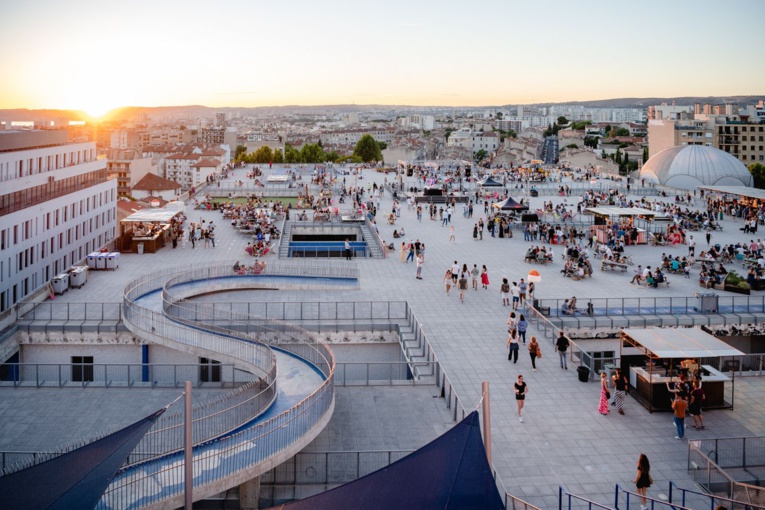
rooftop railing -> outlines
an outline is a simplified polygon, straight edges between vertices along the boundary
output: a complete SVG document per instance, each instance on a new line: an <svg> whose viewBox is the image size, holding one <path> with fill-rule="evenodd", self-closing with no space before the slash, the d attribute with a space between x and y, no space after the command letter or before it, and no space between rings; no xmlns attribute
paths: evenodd
<svg viewBox="0 0 765 510"><path fill-rule="evenodd" d="M736 472L742 476L747 476L751 480L758 480L757 476L748 470L765 465L765 438L759 437L727 438L705 440L688 441L688 470L692 475L695 482L711 495L731 499L746 505L754 505L765 506L765 488L754 484L738 481L725 470Z"/></svg>

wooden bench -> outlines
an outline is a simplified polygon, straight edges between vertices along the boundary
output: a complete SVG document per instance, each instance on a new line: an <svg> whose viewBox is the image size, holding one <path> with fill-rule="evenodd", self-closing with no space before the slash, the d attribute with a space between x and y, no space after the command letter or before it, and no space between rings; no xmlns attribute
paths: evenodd
<svg viewBox="0 0 765 510"><path fill-rule="evenodd" d="M610 270L614 271L619 270L626 273L628 266L627 264L612 261L602 260L601 262L601 268L600 266L601 271Z"/></svg>
<svg viewBox="0 0 765 510"><path fill-rule="evenodd" d="M533 263L540 263L544 265L545 265L551 261L549 259L545 257L544 259L539 259L535 257L526 257L524 262Z"/></svg>

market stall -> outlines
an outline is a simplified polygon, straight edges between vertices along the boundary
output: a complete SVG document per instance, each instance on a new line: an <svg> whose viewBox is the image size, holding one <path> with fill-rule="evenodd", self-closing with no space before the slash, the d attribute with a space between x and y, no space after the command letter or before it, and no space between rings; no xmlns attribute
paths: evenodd
<svg viewBox="0 0 765 510"><path fill-rule="evenodd" d="M601 243L607 243L610 231L620 237L625 236L628 245L632 243L630 235L633 229L637 232L634 244L647 244L647 223L666 218L664 213L636 207L626 208L611 206L588 207L585 211L594 215L594 223L592 227L596 235L596 240Z"/></svg>
<svg viewBox="0 0 765 510"><path fill-rule="evenodd" d="M665 328L623 329L621 333L620 356L624 370L625 363L629 365L629 384L635 392L635 398L650 411L670 411L673 396L672 389L682 373L688 382L695 379L700 381L705 394L705 409L732 409L733 405L735 372L722 373L710 365L704 363L719 358L734 359L745 354L698 327L691 328Z"/></svg>
<svg viewBox="0 0 765 510"><path fill-rule="evenodd" d="M160 249L169 240L171 225L174 218L183 214L180 210L164 209L145 209L136 212L121 221L121 236L123 240L123 250L138 253L153 253Z"/></svg>

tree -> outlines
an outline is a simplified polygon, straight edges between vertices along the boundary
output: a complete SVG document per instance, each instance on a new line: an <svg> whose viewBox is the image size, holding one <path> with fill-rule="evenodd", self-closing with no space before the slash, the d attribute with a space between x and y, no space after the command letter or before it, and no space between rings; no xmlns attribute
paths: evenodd
<svg viewBox="0 0 765 510"><path fill-rule="evenodd" d="M599 141L599 137L588 137L584 139L584 145L591 148L596 149L598 146Z"/></svg>
<svg viewBox="0 0 765 510"><path fill-rule="evenodd" d="M300 156L301 162L306 163L319 163L325 161L324 152L318 144L305 144L300 151Z"/></svg>
<svg viewBox="0 0 765 510"><path fill-rule="evenodd" d="M281 149L277 149L273 151L273 163L278 164L284 163L284 157Z"/></svg>
<svg viewBox="0 0 765 510"><path fill-rule="evenodd" d="M481 163L480 162L487 157L487 152L483 149L481 149L475 153L474 158L477 163Z"/></svg>
<svg viewBox="0 0 765 510"><path fill-rule="evenodd" d="M385 142L377 142L378 145L381 151L387 149L387 143Z"/></svg>
<svg viewBox="0 0 765 510"><path fill-rule="evenodd" d="M630 134L628 129L626 128L619 128L614 131L611 132L612 136L617 137L629 136Z"/></svg>
<svg viewBox="0 0 765 510"><path fill-rule="evenodd" d="M497 112L496 117L498 120L502 120L503 118L503 113L501 112Z"/></svg>
<svg viewBox="0 0 765 510"><path fill-rule="evenodd" d="M376 140L371 135L365 134L356 144L353 155L359 157L363 162L382 161L382 155L381 150Z"/></svg>
<svg viewBox="0 0 765 510"><path fill-rule="evenodd" d="M617 149L614 158L615 163L621 167L622 163L622 154L620 150L621 149Z"/></svg>
<svg viewBox="0 0 765 510"><path fill-rule="evenodd" d="M301 163L300 152L289 144L285 144L284 162L290 164Z"/></svg>
<svg viewBox="0 0 765 510"><path fill-rule="evenodd" d="M243 155L246 155L246 151L247 151L246 147L243 145L237 145L236 149L235 150L234 160L236 161L240 161Z"/></svg>
<svg viewBox="0 0 765 510"><path fill-rule="evenodd" d="M320 139L317 143L318 146L323 149L323 145Z"/></svg>
<svg viewBox="0 0 765 510"><path fill-rule="evenodd" d="M604 133L607 135L609 134L612 129L612 126L610 125L606 125L604 129Z"/></svg>
<svg viewBox="0 0 765 510"><path fill-rule="evenodd" d="M328 162L336 162L341 159L340 155L335 151L334 150L327 153L325 153L325 161Z"/></svg>
<svg viewBox="0 0 765 510"><path fill-rule="evenodd" d="M606 159L608 157L604 149L603 149L601 154L601 158L604 159Z"/></svg>
<svg viewBox="0 0 765 510"><path fill-rule="evenodd" d="M643 152L642 159L643 164L644 164L648 161L649 157L649 150L647 146L643 148Z"/></svg>
<svg viewBox="0 0 765 510"><path fill-rule="evenodd" d="M565 125L569 123L568 119L564 116L559 116L557 119L557 123L560 125Z"/></svg>
<svg viewBox="0 0 765 510"><path fill-rule="evenodd" d="M749 170L753 177L755 187L761 189L765 189L765 165L759 163L755 163L748 166Z"/></svg>
<svg viewBox="0 0 765 510"><path fill-rule="evenodd" d="M259 148L253 155L254 163L264 164L269 163L273 161L273 155L272 151L270 147L266 145Z"/></svg>

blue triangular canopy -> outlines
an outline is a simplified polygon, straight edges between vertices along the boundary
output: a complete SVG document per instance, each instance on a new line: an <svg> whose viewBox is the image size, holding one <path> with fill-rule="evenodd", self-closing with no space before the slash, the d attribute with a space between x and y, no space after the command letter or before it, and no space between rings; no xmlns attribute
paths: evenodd
<svg viewBox="0 0 765 510"><path fill-rule="evenodd" d="M477 184L483 187L503 187L503 184L501 182L497 181L491 177L487 177L487 178L477 182Z"/></svg>
<svg viewBox="0 0 765 510"><path fill-rule="evenodd" d="M91 509L95 507L112 479L141 439L166 409L162 409L127 427L96 441L47 461L0 478L0 503L3 508L22 510L53 509Z"/></svg>
<svg viewBox="0 0 765 510"><path fill-rule="evenodd" d="M502 498L494 481L483 444L479 423L478 413L474 411L448 432L415 452L388 466L350 483L311 497L279 506L273 509L294 510L328 510L347 509L384 510L394 509L401 510L483 510L504 509Z"/></svg>

